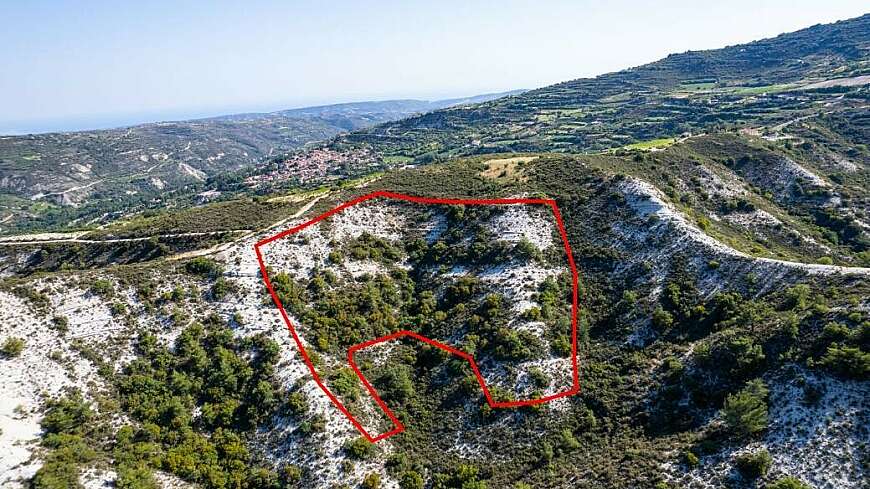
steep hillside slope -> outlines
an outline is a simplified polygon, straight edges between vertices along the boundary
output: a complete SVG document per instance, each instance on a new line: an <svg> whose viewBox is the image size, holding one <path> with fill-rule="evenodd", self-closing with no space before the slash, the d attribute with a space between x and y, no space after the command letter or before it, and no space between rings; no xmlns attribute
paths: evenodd
<svg viewBox="0 0 870 489"><path fill-rule="evenodd" d="M870 269L757 258L722 241L713 225L704 231L683 205L653 187L631 155L584 157L540 155L534 158L480 158L393 172L363 187L315 197L307 218L366 192L383 189L443 197L502 197L545 194L559 203L582 278L581 363L582 394L534 409L488 409L465 364L407 342L358 357L362 369L406 426L406 432L370 446L313 382L276 309L264 292L252 246L259 239L304 220L304 216L240 240L216 252L214 260L166 261L6 282L3 336L24 338L24 353L4 359L3 383L17 386L4 412L4 438L19 449L3 458L5 481L57 472L61 454L49 438L36 439L44 405L52 420L57 408L43 404L39 378L63 377L84 393L94 428L76 433L98 451L63 468L75 477L130 481L175 476L213 488L205 470L247 478L273 477L291 487L353 485L376 474L387 485L407 479L433 481L475 480L499 488L524 482L534 486L632 487L674 483L702 487L750 483L732 470L741 453L767 451L774 461L765 481L792 474L819 487L860 487L868 383L861 359L849 360L831 352L865 352ZM428 212L376 203L281 244L267 259L283 299L290 309L327 383L377 427L377 414L358 379L346 367L345 344L414 324L496 360L513 333L480 331L471 343L464 328L482 328L467 314L494 293L505 295L508 327L527 335L560 331L558 315L543 306L545 288L524 285L529 277L546 278L548 267L517 257L518 248L506 247L513 265L472 274L482 280L454 305L450 282L473 270L451 261L476 247L450 226L455 213ZM200 346L208 352L216 338L251 364L238 372L264 373L269 391L241 391L231 404L217 409L206 393L164 401L133 385L170 383L158 366L172 358L174 375L199 377L187 359ZM534 215L479 215L466 209L458 228L526 240L545 257L550 234ZM763 435L743 435L718 409L757 376L771 392ZM178 425L212 438L218 451L229 430L246 442L247 450L236 454L250 471L234 471L219 457L212 468L186 469L185 465L213 462L174 459L199 441L174 437ZM548 389L540 378L556 384L562 369L548 359L526 372L522 362L503 371L485 369L506 397L529 394L509 388ZM838 411L836 424L807 434L798 428L821 413ZM125 443L153 443L154 458L118 456ZM425 269L446 273L427 303ZM442 248L449 251L426 268L414 261ZM827 445L835 445L836 469L823 470ZM253 418L244 414L258 396L267 396ZM178 396L179 378L156 391ZM205 371L228 376L226 367L208 364ZM402 237L407 232L425 237L422 255L417 240ZM267 369L257 351L270 352ZM133 439L115 433L125 424ZM565 297L556 281L552 297ZM685 462L690 451L702 465ZM686 142L656 156L684 149ZM241 422L257 419L257 430Z"/></svg>

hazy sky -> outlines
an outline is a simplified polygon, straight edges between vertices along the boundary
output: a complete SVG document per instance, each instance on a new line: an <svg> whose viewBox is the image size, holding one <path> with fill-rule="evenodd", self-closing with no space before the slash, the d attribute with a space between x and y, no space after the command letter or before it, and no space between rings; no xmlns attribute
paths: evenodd
<svg viewBox="0 0 870 489"><path fill-rule="evenodd" d="M813 0L645 1L473 1L258 0L234 1L86 1L0 0L0 133L103 127L137 122L350 101L397 98L434 99L521 88L532 88L583 76L591 76L652 61L673 52L726 46L863 14L868 5L860 1Z"/></svg>

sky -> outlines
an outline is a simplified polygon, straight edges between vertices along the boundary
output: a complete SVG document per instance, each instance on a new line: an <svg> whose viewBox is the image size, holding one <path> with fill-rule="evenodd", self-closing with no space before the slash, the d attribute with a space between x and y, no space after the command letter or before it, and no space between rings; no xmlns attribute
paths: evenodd
<svg viewBox="0 0 870 489"><path fill-rule="evenodd" d="M676 52L716 48L768 37L817 24L856 17L869 11L865 2L829 0L632 1L626 0L521 1L517 0L349 1L245 0L99 1L0 0L0 134L103 128L150 121L180 119L241 112L264 111L340 102L405 98L436 99L543 86L565 80L596 75L646 63Z"/></svg>

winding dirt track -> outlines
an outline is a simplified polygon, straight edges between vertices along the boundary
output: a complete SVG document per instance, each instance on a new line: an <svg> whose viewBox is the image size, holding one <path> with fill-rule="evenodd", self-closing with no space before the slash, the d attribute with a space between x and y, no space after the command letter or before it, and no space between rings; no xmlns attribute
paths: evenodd
<svg viewBox="0 0 870 489"><path fill-rule="evenodd" d="M58 243L100 244L111 243L118 243L147 241L156 238L173 238L220 235L234 233L244 233L243 235L228 242L205 248L177 254L165 257L169 260L176 260L218 253L227 249L238 242L254 237L257 234L281 226L287 222L301 216L311 209L326 194L322 194L315 197L292 215L271 224L260 230L237 230L164 234L130 238L86 239L81 237L88 234L88 231L65 233L45 233L0 237L0 246L36 245Z"/></svg>

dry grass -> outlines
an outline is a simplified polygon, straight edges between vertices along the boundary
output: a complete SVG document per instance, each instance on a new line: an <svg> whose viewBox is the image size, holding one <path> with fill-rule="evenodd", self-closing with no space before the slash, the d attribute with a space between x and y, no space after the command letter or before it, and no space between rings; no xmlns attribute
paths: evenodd
<svg viewBox="0 0 870 489"><path fill-rule="evenodd" d="M532 161L538 157L533 156L517 157L487 160L483 162L486 168L481 174L482 176L496 180L500 182L517 181L526 181L527 177L522 174L522 169L518 166Z"/></svg>

